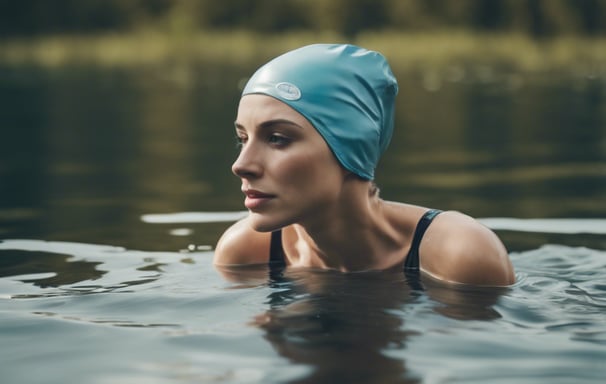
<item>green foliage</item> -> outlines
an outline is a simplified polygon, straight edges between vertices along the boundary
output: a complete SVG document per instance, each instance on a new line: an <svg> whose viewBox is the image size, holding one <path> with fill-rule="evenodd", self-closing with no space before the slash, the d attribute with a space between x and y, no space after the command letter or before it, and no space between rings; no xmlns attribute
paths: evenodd
<svg viewBox="0 0 606 384"><path fill-rule="evenodd" d="M266 33L297 30L326 31L352 37L362 32L383 30L408 31L440 29L465 29L478 32L520 32L542 37L570 34L595 36L606 34L606 0L370 0L139 0L0 0L0 36L26 36L30 35L111 32L144 28L183 33L205 30L218 30L235 29Z"/></svg>

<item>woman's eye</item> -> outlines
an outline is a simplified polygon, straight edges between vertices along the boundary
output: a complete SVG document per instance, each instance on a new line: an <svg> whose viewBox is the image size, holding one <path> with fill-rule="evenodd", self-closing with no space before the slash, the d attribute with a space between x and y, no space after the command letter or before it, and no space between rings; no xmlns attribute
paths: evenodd
<svg viewBox="0 0 606 384"><path fill-rule="evenodd" d="M290 139L284 136L279 135L275 134L273 134L269 136L268 140L270 144L278 146L284 146L290 143Z"/></svg>
<svg viewBox="0 0 606 384"><path fill-rule="evenodd" d="M240 148L246 143L247 139L246 137L242 136L236 136L235 138L236 142L236 146L239 148Z"/></svg>

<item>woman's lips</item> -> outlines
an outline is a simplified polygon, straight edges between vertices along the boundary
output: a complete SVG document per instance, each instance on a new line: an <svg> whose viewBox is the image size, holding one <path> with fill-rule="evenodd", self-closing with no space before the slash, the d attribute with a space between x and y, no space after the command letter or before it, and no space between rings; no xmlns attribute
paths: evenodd
<svg viewBox="0 0 606 384"><path fill-rule="evenodd" d="M251 210L255 210L261 208L265 204L275 197L275 195L268 194L266 193L251 189L243 190L246 197L244 203L247 209Z"/></svg>

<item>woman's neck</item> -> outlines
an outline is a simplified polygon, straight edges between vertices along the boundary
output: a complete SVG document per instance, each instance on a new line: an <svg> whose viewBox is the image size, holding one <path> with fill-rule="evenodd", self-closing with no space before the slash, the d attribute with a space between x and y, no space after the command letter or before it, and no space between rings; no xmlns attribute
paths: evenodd
<svg viewBox="0 0 606 384"><path fill-rule="evenodd" d="M374 269L384 269L397 262L396 250L401 249L400 238L386 217L385 204L376 194L372 195L357 193L353 193L342 197L337 204L313 219L305 222L293 225L293 229L296 234L294 244L295 252L298 256L298 265L334 269L346 272Z"/></svg>

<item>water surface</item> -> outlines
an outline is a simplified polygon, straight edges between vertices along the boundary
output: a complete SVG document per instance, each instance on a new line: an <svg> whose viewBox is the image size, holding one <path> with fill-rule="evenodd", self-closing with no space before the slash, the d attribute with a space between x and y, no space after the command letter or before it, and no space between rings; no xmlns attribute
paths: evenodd
<svg viewBox="0 0 606 384"><path fill-rule="evenodd" d="M15 383L84 382L98 383L145 382L175 383L212 382L240 383L423 382L431 383L508 382L542 383L547 382L599 383L603 378L606 340L606 251L551 245L511 255L518 272L518 284L505 290L448 286L426 279L408 282L402 273L386 272L344 274L330 271L300 270L271 275L264 267L254 270L233 269L219 274L211 267L212 251L146 252L101 245L23 240L8 240L0 243L2 317L0 321L4 347L0 353L4 377Z"/></svg>
<svg viewBox="0 0 606 384"><path fill-rule="evenodd" d="M393 68L400 81L396 133L378 171L377 181L385 198L443 209L458 209L479 218L499 233L510 251L519 282L505 290L449 286L427 279L411 282L398 272L342 273L298 269L281 275L261 268L216 271L211 264L213 246L222 231L242 214L242 199L237 179L228 172L236 153L232 124L240 85L256 64L189 66L180 64L132 70L72 66L53 69L2 67L0 73L0 333L3 343L0 359L3 380L18 383L189 383L212 382L237 383L474 383L601 383L606 374L606 224L606 80L597 76L551 74L527 75L489 68L454 67L443 73L424 70L403 73Z"/></svg>

